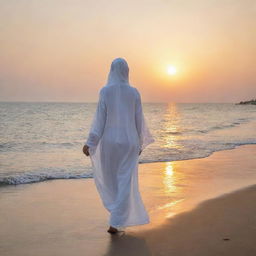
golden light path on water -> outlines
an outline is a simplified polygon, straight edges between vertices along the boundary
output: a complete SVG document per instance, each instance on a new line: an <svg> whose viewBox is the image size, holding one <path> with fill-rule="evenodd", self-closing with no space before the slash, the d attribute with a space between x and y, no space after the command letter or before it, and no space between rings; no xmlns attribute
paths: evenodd
<svg viewBox="0 0 256 256"><path fill-rule="evenodd" d="M177 207L179 203L185 199L181 198L174 199L178 195L182 195L183 186L180 186L180 182L184 179L184 173L178 171L179 169L175 167L177 162L165 162L165 167L162 171L163 175L162 179L163 185L163 191L166 196L172 198L172 201L158 207L158 210L165 210L166 217L170 217L174 215L172 209L174 206ZM180 149L183 147L176 141L179 137L179 133L181 133L182 129L180 122L180 114L177 109L176 103L169 103L167 107L166 112L164 119L166 120L165 127L168 135L165 138L165 146L163 147L169 148L176 149Z"/></svg>
<svg viewBox="0 0 256 256"><path fill-rule="evenodd" d="M165 125L164 128L167 132L166 131L167 136L165 138L165 143L164 147L178 149L182 147L181 145L177 143L177 140L179 136L177 136L181 131L182 129L180 125L180 115L178 111L177 112L177 107L175 103L169 103L167 107L165 116L164 117L165 121Z"/></svg>

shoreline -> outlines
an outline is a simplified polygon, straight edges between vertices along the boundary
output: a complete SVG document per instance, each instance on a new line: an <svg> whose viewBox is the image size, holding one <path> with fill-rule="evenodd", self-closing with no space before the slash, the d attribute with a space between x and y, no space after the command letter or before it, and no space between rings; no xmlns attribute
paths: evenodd
<svg viewBox="0 0 256 256"><path fill-rule="evenodd" d="M170 162L183 161L196 160L207 158L216 153L219 152L231 150L233 150L240 147L254 145L256 146L256 143L248 143L244 144L241 144L233 146L235 147L225 149L217 150L212 152L208 155L200 157L190 158L185 159L171 160L156 161L148 162L141 162L138 164L146 164L163 163Z"/></svg>
<svg viewBox="0 0 256 256"><path fill-rule="evenodd" d="M85 174L77 174L77 177L67 178L62 177L58 178L52 178L54 177L46 178L41 178L43 179L38 181L38 180L20 183L8 183L2 182L0 179L0 189L1 187L10 186L16 186L44 182L55 180L75 180L80 179L82 180L93 179L93 176L89 176L93 174L92 173L90 174L83 173ZM205 156L193 158L184 159L174 160L155 161L143 162L139 162L139 166L142 165L146 165L155 164L159 163L159 164L163 163L176 162L183 161L198 160L207 158L211 156L216 153L226 151L233 150L241 147L248 146L252 146L256 145L255 143L249 143L245 144L235 145L235 146L231 148L214 151ZM35 172L31 172L35 175L38 174ZM64 176L68 174L63 173L62 175ZM70 173L69 175L71 176L75 174ZM4 179L13 179L11 178L1 178ZM88 177L80 177L84 175ZM24 175L28 174L26 173L22 174ZM31 174L30 172L27 173ZM50 172L49 174L46 175L50 175ZM12 177L16 178L15 176Z"/></svg>
<svg viewBox="0 0 256 256"><path fill-rule="evenodd" d="M130 227L116 236L112 236L107 233L109 215L102 205L101 201L96 189L93 179L60 179L34 183L0 187L0 226L0 256L44 256L88 255L92 256L151 255L204 256L215 255L240 255L229 251L236 249L241 255L249 256L253 255L244 247L237 247L238 242L243 245L247 243L251 251L255 252L250 236L254 237L256 228L255 219L256 206L251 203L255 196L256 191L255 178L256 161L255 157L256 145L246 145L235 149L219 151L206 158L179 161L143 164L139 166L139 175L140 189L144 203L150 215L151 223L144 226ZM227 250L222 246L228 246L228 254L222 254L222 250ZM244 229L242 238L235 235ZM250 219L250 223L255 227L249 227L245 219ZM232 240L220 240L224 236ZM234 233L225 233L224 230L229 230ZM209 248L213 252L206 253ZM247 251L241 254L242 249ZM205 209L204 204L209 205ZM212 238L208 242L207 237ZM221 231L222 226L226 229Z"/></svg>

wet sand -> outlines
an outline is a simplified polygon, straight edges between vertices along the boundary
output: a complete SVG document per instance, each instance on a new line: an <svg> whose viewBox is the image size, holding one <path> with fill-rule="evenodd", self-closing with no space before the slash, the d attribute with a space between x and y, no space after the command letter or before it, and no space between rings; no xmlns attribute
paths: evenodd
<svg viewBox="0 0 256 256"><path fill-rule="evenodd" d="M256 256L256 250L256 184L238 191L213 199L204 202L191 211L182 213L168 220L162 225L149 231L140 233L131 233L124 236L114 236L110 247L108 253L103 255L115 256L120 255L148 255L199 256L214 256L218 255L225 256Z"/></svg>
<svg viewBox="0 0 256 256"><path fill-rule="evenodd" d="M129 228L115 236L109 235L106 231L108 224L108 214L102 205L92 179L68 180L55 180L44 182L24 185L0 187L0 256L6 256L75 255L97 256L102 255L183 255L240 255L247 256L256 255L256 184L256 149L256 145L245 145L232 150L217 152L207 158L181 161L146 164L140 164L140 188L144 202L150 214L151 224L143 226Z"/></svg>

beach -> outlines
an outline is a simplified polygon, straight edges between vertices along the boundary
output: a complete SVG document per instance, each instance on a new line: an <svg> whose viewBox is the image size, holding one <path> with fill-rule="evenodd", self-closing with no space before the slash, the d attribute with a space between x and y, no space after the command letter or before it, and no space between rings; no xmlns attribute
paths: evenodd
<svg viewBox="0 0 256 256"><path fill-rule="evenodd" d="M167 162L139 164L139 175L140 189L144 203L150 215L151 223L147 225L127 228L113 237L107 233L108 223L108 214L103 207L99 196L96 190L93 179L59 180L50 180L43 182L28 184L0 186L0 226L0 256L59 255L87 255L91 256L106 255L229 255L240 255L247 256L256 255L255 239L256 235L256 187L255 183L256 157L256 145L245 145L233 149L216 152L206 158Z"/></svg>
<svg viewBox="0 0 256 256"><path fill-rule="evenodd" d="M256 77L255 73L256 39L255 21L256 11L256 1L204 1L200 0L186 1L111 1L20 0L16 1L0 1L1 40L0 87L0 256L256 256Z"/></svg>

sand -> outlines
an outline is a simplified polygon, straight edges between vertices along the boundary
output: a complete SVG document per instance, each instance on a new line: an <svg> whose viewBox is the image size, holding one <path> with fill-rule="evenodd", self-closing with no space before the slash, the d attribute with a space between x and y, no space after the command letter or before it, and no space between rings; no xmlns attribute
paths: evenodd
<svg viewBox="0 0 256 256"><path fill-rule="evenodd" d="M111 245L106 255L112 256L123 255L149 255L198 256L256 256L256 185L254 185L232 193L213 199L204 202L191 211L177 215L160 226L150 231L140 233L130 233L124 236L114 236Z"/></svg>
<svg viewBox="0 0 256 256"><path fill-rule="evenodd" d="M127 229L114 236L109 235L106 231L108 224L108 214L102 205L92 179L68 180L55 180L44 182L24 185L0 187L0 256L38 256L45 255L49 256L68 255L79 256L118 255L177 255L181 256L232 255L247 256L256 255L256 189L255 181L256 169L256 145L247 145L231 150L217 152L207 158L163 163L145 164L140 165L140 188L142 196L151 218L151 224Z"/></svg>
<svg viewBox="0 0 256 256"><path fill-rule="evenodd" d="M140 236L147 242L149 250L154 255L166 255L213 256L217 255L228 256L256 256L256 185L246 188L224 196L209 200L201 204L195 209L189 212L180 214L169 220L163 225L155 229L154 232L148 232ZM119 255L111 253L110 255Z"/></svg>

